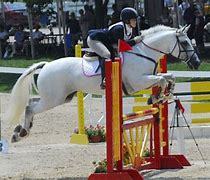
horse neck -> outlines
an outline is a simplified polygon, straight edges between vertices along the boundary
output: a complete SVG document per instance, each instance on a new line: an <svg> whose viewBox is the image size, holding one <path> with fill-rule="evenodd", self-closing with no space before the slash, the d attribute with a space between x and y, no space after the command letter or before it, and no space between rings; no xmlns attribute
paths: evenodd
<svg viewBox="0 0 210 180"><path fill-rule="evenodd" d="M151 58L157 62L160 57L162 54L163 53L159 52L163 50L161 49L153 43L149 42L145 42L145 45L144 43L140 43L138 48L141 50L139 51L143 53L143 55L145 55L147 57Z"/></svg>
<svg viewBox="0 0 210 180"><path fill-rule="evenodd" d="M147 54L156 59L160 57L161 55L165 54L169 54L171 49L172 49L172 46L174 46L174 40L172 34L170 34L166 32L159 32L161 33L157 33L153 36L147 37L143 40L143 43L140 43L140 48Z"/></svg>

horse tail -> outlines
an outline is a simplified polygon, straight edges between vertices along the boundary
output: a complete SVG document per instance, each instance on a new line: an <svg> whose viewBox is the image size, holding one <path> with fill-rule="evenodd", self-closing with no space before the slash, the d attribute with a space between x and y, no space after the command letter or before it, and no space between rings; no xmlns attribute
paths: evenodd
<svg viewBox="0 0 210 180"><path fill-rule="evenodd" d="M7 111L6 116L7 120L13 123L17 123L20 121L22 113L23 113L28 103L28 101L30 93L30 88L34 81L34 75L36 70L41 68L48 62L38 62L40 63L36 63L31 66L19 77L12 90L10 98L9 107Z"/></svg>

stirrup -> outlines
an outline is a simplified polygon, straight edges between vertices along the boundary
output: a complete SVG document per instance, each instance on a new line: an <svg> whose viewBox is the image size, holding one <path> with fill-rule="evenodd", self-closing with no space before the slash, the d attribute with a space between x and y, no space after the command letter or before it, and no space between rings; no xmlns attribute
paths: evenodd
<svg viewBox="0 0 210 180"><path fill-rule="evenodd" d="M106 85L105 78L104 78L100 85L101 90L102 89L105 89L106 87Z"/></svg>

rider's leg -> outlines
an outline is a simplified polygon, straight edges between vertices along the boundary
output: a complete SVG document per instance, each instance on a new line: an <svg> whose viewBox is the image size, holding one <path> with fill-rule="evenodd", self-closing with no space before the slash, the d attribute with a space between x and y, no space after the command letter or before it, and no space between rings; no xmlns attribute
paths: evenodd
<svg viewBox="0 0 210 180"><path fill-rule="evenodd" d="M102 79L101 84L101 88L104 89L105 87L104 81L105 73L105 59L110 59L111 55L110 51L107 48L102 42L97 40L92 40L89 36L87 39L88 46L98 54L101 58L100 57L101 61L100 63L101 67L101 75Z"/></svg>
<svg viewBox="0 0 210 180"><path fill-rule="evenodd" d="M101 89L105 89L105 58L101 57L100 57L99 61L101 69L101 84L100 85Z"/></svg>

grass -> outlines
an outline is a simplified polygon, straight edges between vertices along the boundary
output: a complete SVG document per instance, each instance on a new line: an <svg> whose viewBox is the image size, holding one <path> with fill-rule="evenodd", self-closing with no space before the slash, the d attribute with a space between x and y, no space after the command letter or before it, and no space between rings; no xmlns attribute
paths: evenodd
<svg viewBox="0 0 210 180"><path fill-rule="evenodd" d="M186 64L182 63L169 63L168 66L168 70L181 71L192 71L192 70L188 68ZM210 71L210 63L208 62L202 62L198 70L195 71Z"/></svg>
<svg viewBox="0 0 210 180"><path fill-rule="evenodd" d="M52 59L51 58L47 58L43 57L44 58L40 58L33 60L27 59L27 60L22 58L7 60L0 60L0 66L3 67L13 67L26 68L35 63L42 61L52 61ZM0 73L0 92L10 92L16 81L20 75L21 74L10 74Z"/></svg>
<svg viewBox="0 0 210 180"><path fill-rule="evenodd" d="M44 58L41 58L33 60L29 60L18 58L20 59L4 60L0 60L0 66L5 67L17 67L24 68L28 67L34 63L36 63L42 61L52 61L52 59L43 57ZM13 86L20 75L16 74L8 74L0 73L0 92L10 92ZM176 63L169 63L168 66L168 70L185 71L190 71L186 64L178 62ZM199 69L198 71L210 71L210 63L208 59L203 59ZM177 78L176 82L177 81L179 82L188 81L194 81L199 79L197 78Z"/></svg>
<svg viewBox="0 0 210 180"><path fill-rule="evenodd" d="M4 60L0 60L0 66L5 67L16 67L25 68L35 63L42 61L52 61L52 59L50 58L38 58L40 59L30 60L30 59L28 60L20 58L20 59Z"/></svg>

